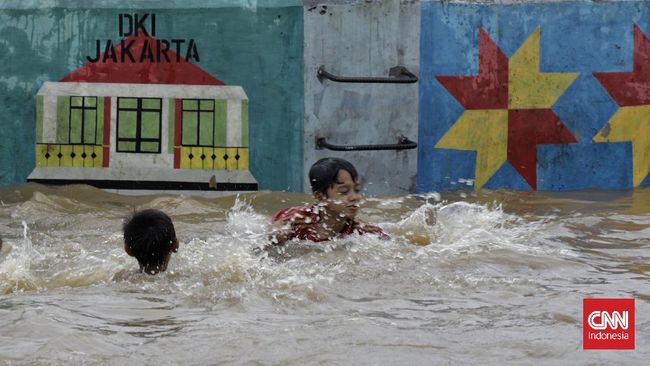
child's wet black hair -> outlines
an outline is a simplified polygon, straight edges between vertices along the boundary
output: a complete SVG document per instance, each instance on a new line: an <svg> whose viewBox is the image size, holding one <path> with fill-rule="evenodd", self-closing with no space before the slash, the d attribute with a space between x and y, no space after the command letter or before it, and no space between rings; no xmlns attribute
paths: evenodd
<svg viewBox="0 0 650 366"><path fill-rule="evenodd" d="M354 166L349 161L339 158L329 157L327 158L323 158L314 163L310 169L309 174L309 179L311 187L313 193L321 193L327 196L326 191L335 183L339 170L345 170L350 174L354 182L358 182L358 174Z"/></svg>
<svg viewBox="0 0 650 366"><path fill-rule="evenodd" d="M147 209L136 213L125 221L123 228L125 248L128 254L136 258L142 267L157 268L164 272L166 266L167 257L173 249L176 241L176 233L171 219L164 213L155 209Z"/></svg>

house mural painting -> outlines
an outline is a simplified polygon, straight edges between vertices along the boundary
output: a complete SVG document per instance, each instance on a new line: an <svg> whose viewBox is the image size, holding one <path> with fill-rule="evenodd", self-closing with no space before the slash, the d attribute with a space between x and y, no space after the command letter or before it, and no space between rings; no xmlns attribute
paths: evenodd
<svg viewBox="0 0 650 366"><path fill-rule="evenodd" d="M302 1L293 0L243 6L236 1L155 2L129 2L117 0L90 2L65 1L35 3L9 0L0 3L0 59L5 65L0 74L0 186L20 185L28 181L46 183L88 183L101 188L126 193L170 192L216 196L255 190L302 190L302 75Z"/></svg>
<svg viewBox="0 0 650 366"><path fill-rule="evenodd" d="M257 182L249 170L248 131L248 99L242 87L226 85L191 62L200 60L196 44L190 39L185 57L179 54L183 40L174 40L176 51L171 50L169 41L155 39L148 33L155 34L155 14L136 15L119 14L120 35L128 35L115 46L110 40L106 42L105 52L100 54L100 39L96 43L96 55L87 57L88 63L57 82L45 82L37 94L36 133L36 167L27 180L47 184L67 184L82 183L122 193L171 192L201 193L214 196L224 192L257 190ZM131 20L128 33L123 30L125 17ZM149 33L142 23L151 16Z"/></svg>

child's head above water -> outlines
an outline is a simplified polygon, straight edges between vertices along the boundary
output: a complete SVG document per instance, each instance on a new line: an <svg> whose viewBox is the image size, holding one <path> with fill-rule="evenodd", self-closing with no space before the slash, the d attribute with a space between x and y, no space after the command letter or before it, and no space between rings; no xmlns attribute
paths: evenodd
<svg viewBox="0 0 650 366"><path fill-rule="evenodd" d="M359 208L359 202L362 198L358 174L354 166L346 160L339 158L334 158L330 157L321 159L313 164L309 172L309 178L312 191L317 201L326 207L330 214L332 214L351 219L355 217Z"/></svg>
<svg viewBox="0 0 650 366"><path fill-rule="evenodd" d="M166 270L172 252L177 252L179 244L176 235L173 223L169 217L164 213L158 210L152 209L147 209L136 213L125 221L123 228L125 250L127 254L134 257L138 260L140 267L140 271L149 274L155 274Z"/></svg>
<svg viewBox="0 0 650 366"><path fill-rule="evenodd" d="M312 165L309 172L309 178L316 205L307 207L291 207L282 209L272 216L272 221L274 225L269 235L270 242L275 245L281 245L290 240L294 239L315 241L316 242L330 240L343 235L349 235L354 233L365 234L363 233L376 234L383 238L390 238L380 227L363 222L356 218L361 198L359 176L354 166L348 161L338 158L322 158Z"/></svg>

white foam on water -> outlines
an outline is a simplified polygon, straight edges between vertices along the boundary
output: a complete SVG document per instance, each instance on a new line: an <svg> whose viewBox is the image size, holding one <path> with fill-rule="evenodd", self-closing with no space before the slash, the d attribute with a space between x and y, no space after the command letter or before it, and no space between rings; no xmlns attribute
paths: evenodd
<svg viewBox="0 0 650 366"><path fill-rule="evenodd" d="M436 236L435 243L432 247L452 254L481 253L504 249L522 253L544 255L554 254L571 255L564 246L559 246L545 239L554 237L557 233L550 229L554 226L553 216L549 216L543 219L530 220L516 215L504 212L500 204L485 205L460 201L440 206L437 211L435 232Z"/></svg>
<svg viewBox="0 0 650 366"><path fill-rule="evenodd" d="M266 234L269 228L269 218L263 215L256 213L254 209L249 202L241 199L238 196L232 208L227 212L225 229L227 233L235 237L242 237L251 240L266 240Z"/></svg>
<svg viewBox="0 0 650 366"><path fill-rule="evenodd" d="M178 253L173 254L167 272L154 276L143 275L116 286L127 291L141 291L155 293L177 293L188 301L206 304L230 303L243 304L257 301L295 305L323 301L329 288L339 283L353 283L360 279L388 278L398 273L413 283L448 282L450 286L468 286L473 282L463 280L466 276L500 282L498 273L502 266L540 265L551 258L572 258L577 254L556 238L574 235L571 229L551 215L541 219L532 219L505 212L499 204L484 204L463 202L443 203L437 194L416 197L425 202L413 208L403 196L376 204L378 213L372 219L392 236L388 241L373 235L353 235L324 243L292 242L282 247L267 248L270 217L255 211L254 204L238 196L228 210L203 201L178 197L158 197L136 207L156 207L173 215L181 245ZM67 211L66 219L52 215L51 232L39 234L39 247L43 255L21 255L1 264L1 275L30 284L10 290L48 290L64 287L83 287L97 285L112 285L111 279L117 271L137 268L137 262L123 251L121 231L121 217L127 216L132 208L127 207L115 214L111 225L105 226L77 224L68 229L60 229L61 222L79 222L97 209L91 207L79 213ZM478 273L471 272L454 276L440 275L441 268L459 266L463 271L484 262L489 264ZM58 210L59 199L36 194L36 201ZM405 211L400 220L387 220L380 207L388 211ZM27 233L22 243L31 246ZM490 261L499 264L495 269L489 268ZM31 208L18 216L29 215ZM517 278L503 278L507 281Z"/></svg>
<svg viewBox="0 0 650 366"><path fill-rule="evenodd" d="M23 220L23 237L21 241L12 243L8 242L4 245L10 246L9 253L0 263L0 294L4 294L29 290L35 290L39 288L39 280L31 273L31 263L33 259L41 257L40 253L33 249L31 240L28 235L28 229L27 225Z"/></svg>

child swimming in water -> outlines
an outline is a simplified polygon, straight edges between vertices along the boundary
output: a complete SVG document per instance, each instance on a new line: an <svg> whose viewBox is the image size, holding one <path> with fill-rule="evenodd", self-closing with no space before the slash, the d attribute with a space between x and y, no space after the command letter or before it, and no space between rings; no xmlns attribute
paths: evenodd
<svg viewBox="0 0 650 366"><path fill-rule="evenodd" d="M124 248L127 254L137 259L139 264L139 273L144 273L153 275L166 270L172 253L178 252L179 244L172 221L164 212L154 209L147 209L136 213L133 216L126 220L123 226L124 244ZM122 273L117 273L114 279L122 279L128 274Z"/></svg>
<svg viewBox="0 0 650 366"><path fill-rule="evenodd" d="M314 163L310 169L309 174L310 184L316 203L312 206L283 208L272 217L274 228L268 236L272 244L280 245L292 239L308 240L316 242L325 241L354 233L363 234L368 233L377 234L383 238L390 238L379 226L364 223L356 217L362 197L360 187L358 174L354 166L348 161L338 158L323 158Z"/></svg>

